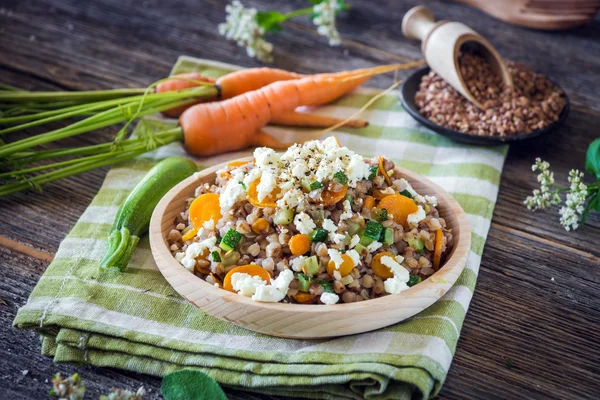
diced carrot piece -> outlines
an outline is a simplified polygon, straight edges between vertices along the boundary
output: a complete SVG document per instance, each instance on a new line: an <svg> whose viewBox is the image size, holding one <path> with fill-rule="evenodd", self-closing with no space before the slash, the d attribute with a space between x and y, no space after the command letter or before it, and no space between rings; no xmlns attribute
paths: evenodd
<svg viewBox="0 0 600 400"><path fill-rule="evenodd" d="M381 200L385 197L395 194L397 192L391 193L385 193L378 189L374 189L373 192L373 197L377 200Z"/></svg>
<svg viewBox="0 0 600 400"><path fill-rule="evenodd" d="M392 215L393 221L406 227L407 225L407 216L419 210L418 207L413 200L408 197L398 194L384 197L380 202L378 207L381 209L386 209L388 212L388 217Z"/></svg>
<svg viewBox="0 0 600 400"><path fill-rule="evenodd" d="M228 167L238 167L246 165L250 162L247 161L232 161L227 164Z"/></svg>
<svg viewBox="0 0 600 400"><path fill-rule="evenodd" d="M438 270L441 262L442 251L443 239L443 234L442 229L437 229L436 232L435 242L434 249L433 266L435 270Z"/></svg>
<svg viewBox="0 0 600 400"><path fill-rule="evenodd" d="M254 233L259 234L263 234L268 232L270 225L270 223L264 218L258 218L252 225L252 229Z"/></svg>
<svg viewBox="0 0 600 400"><path fill-rule="evenodd" d="M376 254L372 259L370 266L374 274L378 276L383 279L391 278L394 276L389 267L388 267L381 262L381 258L385 256L389 256L393 258L395 256L390 252L382 252Z"/></svg>
<svg viewBox="0 0 600 400"><path fill-rule="evenodd" d="M227 273L224 279L223 284L223 289L234 292L233 287L231 282L231 278L234 273L244 273L248 274L252 276L259 276L260 278L268 283L271 281L271 276L269 272L261 267L253 264L248 264L250 265L245 265L234 268Z"/></svg>
<svg viewBox="0 0 600 400"><path fill-rule="evenodd" d="M302 304L310 304L314 303L316 299L316 295L308 293L300 292L293 296L293 297L296 302Z"/></svg>
<svg viewBox="0 0 600 400"><path fill-rule="evenodd" d="M296 234L289 240L288 245L292 254L297 256L302 255L309 251L311 243L309 236L305 234Z"/></svg>
<svg viewBox="0 0 600 400"><path fill-rule="evenodd" d="M342 254L341 256L343 260L342 264L340 265L339 269L336 269L336 266L333 260L330 260L327 266L327 271L329 275L333 277L333 273L337 270L340 274L343 277L347 275L351 272L354 267L354 263L351 257L346 254Z"/></svg>
<svg viewBox="0 0 600 400"><path fill-rule="evenodd" d="M189 213L190 219L194 227L198 229L202 227L204 223L211 220L216 224L221 217L221 211L219 199L219 195L215 193L207 193L201 195L194 200L190 206Z"/></svg>
<svg viewBox="0 0 600 400"><path fill-rule="evenodd" d="M276 198L280 191L280 187L275 187L275 189L265 198L261 201L258 200L258 190L257 188L260 183L260 179L257 179L252 182L248 188L248 194L247 192L248 201L254 206L263 208L267 207L274 208L277 206L276 202Z"/></svg>
<svg viewBox="0 0 600 400"><path fill-rule="evenodd" d="M392 184L391 180L387 172L387 171L384 170L383 158L382 156L378 156L379 164L379 172L383 175L386 182L390 187Z"/></svg>
<svg viewBox="0 0 600 400"><path fill-rule="evenodd" d="M327 189L324 190L321 195L322 202L324 206L330 206L336 204L344 198L347 192L348 185L344 185L340 191L334 192Z"/></svg>
<svg viewBox="0 0 600 400"><path fill-rule="evenodd" d="M186 243L185 242L192 239L197 235L198 229L196 228L192 228L186 233L182 236L182 242Z"/></svg>
<svg viewBox="0 0 600 400"><path fill-rule="evenodd" d="M363 205L363 209L367 209L370 210L375 206L375 200L373 196L367 195L364 200Z"/></svg>

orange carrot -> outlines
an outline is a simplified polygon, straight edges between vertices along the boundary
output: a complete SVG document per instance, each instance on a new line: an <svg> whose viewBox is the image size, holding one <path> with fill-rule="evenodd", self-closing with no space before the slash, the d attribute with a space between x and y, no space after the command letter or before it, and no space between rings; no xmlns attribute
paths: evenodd
<svg viewBox="0 0 600 400"><path fill-rule="evenodd" d="M260 129L274 118L293 111L300 106L316 106L328 103L351 91L374 75L414 66L413 64L378 67L368 70L346 71L335 74L328 74L324 77L315 76L286 81L279 81L221 102L198 104L191 107L182 114L179 121L184 133L185 148L191 155L206 156L242 149L251 145L267 146L275 148L283 148L289 145L265 133Z"/></svg>
<svg viewBox="0 0 600 400"><path fill-rule="evenodd" d="M293 112L286 113L273 117L270 122L272 124L290 126L313 127L321 127L325 128L336 124L344 120L337 118L313 114L303 113L293 111ZM356 119L352 119L344 122L343 126L354 128L363 128L368 126L368 122L363 120Z"/></svg>
<svg viewBox="0 0 600 400"><path fill-rule="evenodd" d="M199 86L197 82L216 83L213 79L208 78L198 73L193 72L191 73L186 73L174 75L171 79L166 80L158 84L156 88L156 92L159 93L173 91L177 91ZM198 102L194 102L190 104L180 106L172 109L163 111L162 114L168 117L176 118L189 107L194 104L198 104Z"/></svg>

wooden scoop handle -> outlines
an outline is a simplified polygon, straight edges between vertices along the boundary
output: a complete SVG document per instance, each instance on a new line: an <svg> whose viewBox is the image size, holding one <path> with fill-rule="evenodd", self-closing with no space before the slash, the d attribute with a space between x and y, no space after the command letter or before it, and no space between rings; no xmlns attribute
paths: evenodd
<svg viewBox="0 0 600 400"><path fill-rule="evenodd" d="M402 23L402 32L405 37L415 40L423 41L436 25L433 13L428 9L422 6L416 6L408 11L403 18Z"/></svg>

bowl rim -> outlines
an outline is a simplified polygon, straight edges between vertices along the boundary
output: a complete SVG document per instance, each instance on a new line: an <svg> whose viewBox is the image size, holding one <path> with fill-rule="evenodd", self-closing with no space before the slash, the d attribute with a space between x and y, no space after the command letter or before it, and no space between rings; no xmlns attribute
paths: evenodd
<svg viewBox="0 0 600 400"><path fill-rule="evenodd" d="M197 307L214 316L255 331L283 337L311 338L340 336L340 334L309 336L278 335L272 332L263 332L259 329L252 328L233 319L220 317L217 312L207 305L211 302L199 304L189 298L192 293L177 289L174 285L187 285L186 290L191 289L190 284L202 290L215 301L220 300L225 303L235 303L247 310L285 311L293 313L315 315L364 310L373 307L392 307L404 299L419 295L423 291L435 291L437 297L425 307L416 310L411 316L423 310L438 300L452 287L464 269L471 245L471 236L470 227L466 214L455 199L450 196L445 190L428 179L401 167L395 167L409 182L419 181L437 191L438 204L442 204L454 214L459 231L458 240L452 247L440 269L423 281L398 294L392 294L373 299L350 303L337 303L331 306L316 304L271 303L254 301L247 297L214 286L183 267L172 255L163 232L167 223L163 217L171 202L192 185L197 185L200 178L213 174L233 161L250 161L253 157L244 157L219 164L205 169L187 178L172 188L158 203L152 215L149 232L151 250L158 268L166 279L177 292ZM359 330L341 335L363 332L373 329ZM393 321L379 327L387 326L403 320ZM174 227L173 220L169 226Z"/></svg>
<svg viewBox="0 0 600 400"><path fill-rule="evenodd" d="M428 119L419 112L414 101L414 96L416 92L407 93L414 80L419 80L425 75L430 72L431 68L427 66L414 71L402 84L399 91L400 101L404 109L417 121L433 131L448 137L455 141L469 144L484 145L497 145L518 142L534 138L551 133L565 122L570 112L570 101L566 93L562 87L552 79L548 77L552 84L562 91L562 96L565 100L565 105L559 116L558 120L543 128L528 133L501 137L502 136L480 136L475 134L462 132L439 125ZM410 100L406 99L410 96Z"/></svg>

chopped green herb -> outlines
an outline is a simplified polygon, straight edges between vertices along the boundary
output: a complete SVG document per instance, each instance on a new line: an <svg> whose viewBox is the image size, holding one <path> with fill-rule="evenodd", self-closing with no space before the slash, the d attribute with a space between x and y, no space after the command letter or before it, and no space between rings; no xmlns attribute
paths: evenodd
<svg viewBox="0 0 600 400"><path fill-rule="evenodd" d="M318 229L313 231L309 234L309 238L310 238L312 242L323 242L327 239L328 233L328 231L324 229Z"/></svg>
<svg viewBox="0 0 600 400"><path fill-rule="evenodd" d="M319 281L321 282L317 282L324 288L324 291L330 293L334 293L333 286L333 282L331 281Z"/></svg>
<svg viewBox="0 0 600 400"><path fill-rule="evenodd" d="M211 252L211 255L213 262L221 262L222 260L220 255L216 250Z"/></svg>
<svg viewBox="0 0 600 400"><path fill-rule="evenodd" d="M237 182L242 186L244 190L247 190L247 188L245 184L243 183L245 182L239 181Z"/></svg>
<svg viewBox="0 0 600 400"><path fill-rule="evenodd" d="M344 185L348 183L348 178L343 172L339 171L338 171L333 176L336 181L341 184Z"/></svg>
<svg viewBox="0 0 600 400"><path fill-rule="evenodd" d="M411 198L413 197L411 193L407 190L406 189L402 191L401 190L400 194L406 197Z"/></svg>
<svg viewBox="0 0 600 400"><path fill-rule="evenodd" d="M226 251L230 251L234 249L239 243L242 238L242 234L233 229L230 228L222 239L221 243L219 245L220 248Z"/></svg>
<svg viewBox="0 0 600 400"><path fill-rule="evenodd" d="M323 186L323 184L319 181L315 181L311 183L310 183L309 187L310 191L316 190L322 188Z"/></svg>
<svg viewBox="0 0 600 400"><path fill-rule="evenodd" d="M419 276L415 275L410 275L409 281L407 283L408 286L411 287L421 282L422 280L423 279Z"/></svg>
<svg viewBox="0 0 600 400"><path fill-rule="evenodd" d="M371 166L370 169L370 173L368 179L370 180L376 177L380 168L377 166Z"/></svg>

